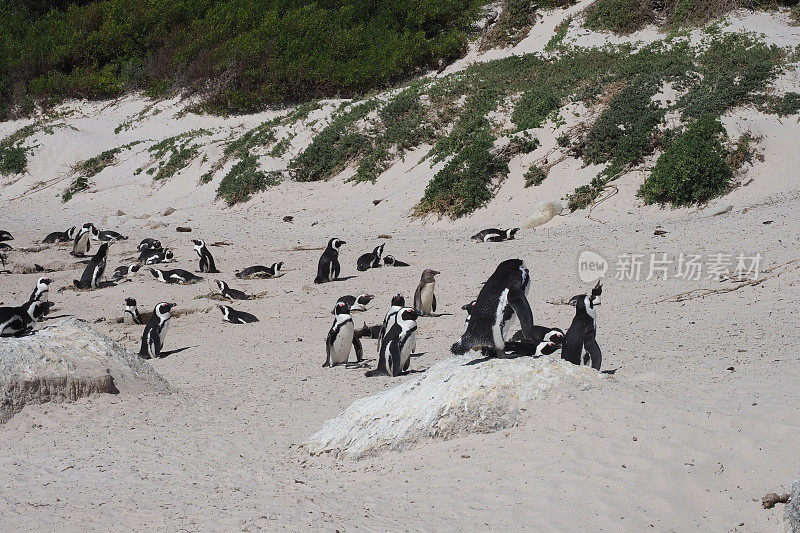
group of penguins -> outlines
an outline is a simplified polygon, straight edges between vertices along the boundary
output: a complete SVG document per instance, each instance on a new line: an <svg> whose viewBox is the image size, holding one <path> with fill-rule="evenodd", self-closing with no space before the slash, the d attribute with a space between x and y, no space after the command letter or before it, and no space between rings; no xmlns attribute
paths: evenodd
<svg viewBox="0 0 800 533"><path fill-rule="evenodd" d="M530 285L530 274L522 259L510 259L500 263L474 300L462 307L467 313L465 332L450 348L453 355L473 351L488 358L550 355L560 348L564 359L576 365L590 365L599 371L602 357L596 338L596 308L599 304L603 286L599 281L589 294L574 296L570 301L577 311L567 333L558 328L535 325L527 296ZM323 366L330 367L348 363L351 349L355 351L357 365L364 360L360 338L365 335L378 339L378 362L376 370L367 371L366 376L382 375L397 376L408 372L412 353L416 351L417 318L434 315L437 305L434 291L436 270L424 269L414 296L413 307L407 307L403 294L395 294L381 325L356 332L351 311L362 310L373 299L373 295L343 296L337 301L333 310L334 320L326 339L326 358ZM99 231L91 222L45 236L44 243L72 242L72 256L83 257L90 249L92 240L103 242L88 262L80 279L73 282L77 289L96 289L101 287L110 244L128 238L113 231ZM30 333L53 304L49 300L50 278L42 277L38 281L28 302L18 307L0 307L0 336L20 336ZM155 307L143 331L139 356L146 359L161 357L174 303L161 301ZM112 280L119 281L134 274L144 265L152 265L171 261L175 256L156 239L144 238L138 246L139 258L135 263L117 267ZM337 280L340 273L339 248L347 242L332 237L319 259L315 284ZM357 270L362 271L382 266L410 266L384 254L382 244L357 259ZM159 282L186 284L198 282L204 278L182 269L163 270L150 267L150 272ZM255 265L237 272L237 278L271 278L280 276L283 262L268 266ZM192 240L202 273L218 273L213 257L202 240ZM495 242L514 239L517 229L504 230L489 228L471 237L478 242ZM220 304L223 320L236 324L258 322L254 315ZM134 298L126 298L123 319L125 324L143 324ZM224 281L215 280L217 291L222 297L231 300L249 299L245 293L231 288ZM0 231L0 241L14 240L7 231ZM506 340L517 323L520 329Z"/></svg>
<svg viewBox="0 0 800 533"><path fill-rule="evenodd" d="M599 280L590 293L573 296L569 302L577 311L566 333L558 328L535 325L527 295L530 287L530 273L521 259L510 259L500 263L483 286L476 299L461 308L467 312L466 329L459 340L452 345L451 352L458 355L473 351L487 358L507 358L550 355L561 348L563 359L577 365L589 365L600 371L602 355L596 340L596 307L601 304L602 285ZM417 318L432 315L436 311L435 276L441 272L425 269L414 295L414 307L407 307L403 294L395 294L381 326L375 331L356 331L351 310L361 310L373 299L372 295L344 296L338 300L332 312L335 317L326 339L326 359L322 366L329 367L348 363L351 347L355 352L357 364L363 362L363 349L360 338L364 333L378 339L378 363L376 369L366 372L367 376L382 375L397 376L409 371L411 354L416 352ZM332 238L318 263L317 283L335 280L339 274L338 248L346 242ZM489 228L471 237L478 242L497 242L514 239L517 228L508 230ZM358 270L378 266L383 249L383 244L358 259ZM506 340L516 324L521 328Z"/></svg>

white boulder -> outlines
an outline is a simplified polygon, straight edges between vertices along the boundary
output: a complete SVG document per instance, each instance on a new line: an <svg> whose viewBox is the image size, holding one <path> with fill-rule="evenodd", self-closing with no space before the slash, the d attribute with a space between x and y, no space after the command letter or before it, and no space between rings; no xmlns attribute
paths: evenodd
<svg viewBox="0 0 800 533"><path fill-rule="evenodd" d="M532 229L545 224L563 212L563 207L560 202L539 202L534 207L532 216L522 225L522 229Z"/></svg>

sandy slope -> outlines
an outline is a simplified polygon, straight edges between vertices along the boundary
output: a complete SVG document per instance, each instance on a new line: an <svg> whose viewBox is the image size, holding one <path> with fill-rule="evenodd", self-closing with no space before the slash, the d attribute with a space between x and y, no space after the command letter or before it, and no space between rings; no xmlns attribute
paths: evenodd
<svg viewBox="0 0 800 533"><path fill-rule="evenodd" d="M766 159L747 170L754 181L717 202L735 205L731 213L709 219L705 211L641 208L634 196L640 177L634 174L619 180L620 194L599 206L589 221L582 212L559 218L540 229L520 232L518 241L478 246L467 239L474 231L490 225L520 225L536 201L556 199L596 173L569 159L557 167L539 189L523 189L520 163L488 207L461 221L411 221L407 215L436 169L414 165L427 150L418 148L371 185L286 182L233 209L212 201L217 182L198 188L197 180L210 164L198 162L168 182L154 186L149 175L132 176L147 158L144 143L93 179L93 190L63 205L58 197L66 181L30 193L35 182L66 176L70 164L131 140L162 138L199 127L216 128L213 139L223 139L232 128L254 127L272 115L220 118L174 115L182 106L173 100L157 104L160 111L115 137L113 128L150 104L131 97L113 104L73 104L81 113L63 120L77 128L39 134L29 174L0 189L0 225L25 245L56 229L91 220L101 226L120 209L132 217L117 228L132 238L113 247L109 267L120 265L142 237L152 236L175 248L180 268L197 268L189 238L233 242L232 246L212 248L223 280L234 281L234 269L283 260L290 270L282 279L236 282L233 286L266 296L236 305L262 319L253 326L224 325L211 300L195 298L208 292L207 284L184 287L162 286L145 273L124 284L98 291L53 293L57 314L105 320L94 327L137 350L141 328L111 323L121 313L124 297L134 295L145 309L162 300L177 301L181 310L200 310L173 320L166 348L187 349L152 364L177 389L174 394L101 396L71 404L31 406L0 428L0 530L55 530L199 530L314 529L364 530L549 529L717 531L782 531L781 507L766 512L754 498L785 488L800 472L800 377L798 317L800 262L758 285L681 303L655 303L668 296L699 287L732 287L730 281L607 281L598 332L606 369L616 371L601 389L555 397L532 408L527 424L513 430L440 442L362 462L309 459L292 448L352 402L408 379L365 378L360 370L321 368L331 308L340 294L376 293L376 306L356 318L357 323L379 321L392 294L401 290L410 298L423 268L441 270L436 292L445 317L420 320L418 371L442 359L464 326L461 305L471 300L501 259L524 257L534 280L530 298L537 322L567 328L572 309L546 303L587 290L576 274L578 253L593 249L613 262L624 253L762 253L764 268L800 258L796 217L800 203L797 117L774 118L743 109L725 119L729 130L762 133ZM333 235L347 240L341 257L346 281L314 286L317 251L279 251L297 244L323 245ZM67 264L70 269L52 274L55 288L69 285L82 268L62 246L36 253L11 255L15 263ZM414 266L355 272L356 257L376 244L378 234L391 233L385 250ZM0 275L0 300L8 303L27 298L37 274ZM192 234L175 233L178 224L194 227ZM657 224L669 233L663 238L652 235ZM542 132L543 146L559 134ZM21 124L0 124L3 135ZM365 353L374 354L374 342L366 341ZM178 210L168 217L159 215L169 206ZM797 88L790 72L784 84Z"/></svg>

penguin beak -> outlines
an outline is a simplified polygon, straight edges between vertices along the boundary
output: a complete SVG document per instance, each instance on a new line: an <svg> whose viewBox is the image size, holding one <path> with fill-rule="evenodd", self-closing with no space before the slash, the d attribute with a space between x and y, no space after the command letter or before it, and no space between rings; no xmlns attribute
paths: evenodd
<svg viewBox="0 0 800 533"><path fill-rule="evenodd" d="M177 304L175 303L167 303L167 306L169 310L170 310L177 306Z"/></svg>
<svg viewBox="0 0 800 533"><path fill-rule="evenodd" d="M434 275L437 275L441 273L438 271L434 271L436 270L430 272Z"/></svg>

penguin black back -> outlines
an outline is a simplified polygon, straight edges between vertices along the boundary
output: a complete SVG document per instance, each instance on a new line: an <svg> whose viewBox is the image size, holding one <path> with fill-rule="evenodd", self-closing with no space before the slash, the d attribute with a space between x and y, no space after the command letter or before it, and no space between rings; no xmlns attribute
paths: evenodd
<svg viewBox="0 0 800 533"><path fill-rule="evenodd" d="M194 250L199 258L199 271L205 273L216 273L220 272L216 268L213 256L211 254L207 248L203 240L191 240L194 245Z"/></svg>
<svg viewBox="0 0 800 533"><path fill-rule="evenodd" d="M80 289L95 289L99 288L101 279L104 273L106 265L108 249L111 241L103 243L93 257L89 261L82 275L80 280L75 280L74 285Z"/></svg>
<svg viewBox="0 0 800 533"><path fill-rule="evenodd" d="M318 284L332 281L338 278L340 271L340 265L338 259L339 252L338 248L347 242L337 238L330 239L326 248L319 259L318 266L318 272L316 277L314 283Z"/></svg>
<svg viewBox="0 0 800 533"><path fill-rule="evenodd" d="M579 365L590 363L593 368L599 371L602 363L602 354L596 339L596 307L600 305L600 298L602 291L602 285L599 280L591 293L574 296L570 301L576 307L576 313L571 324L564 337L564 342L562 348L562 358L574 364Z"/></svg>

